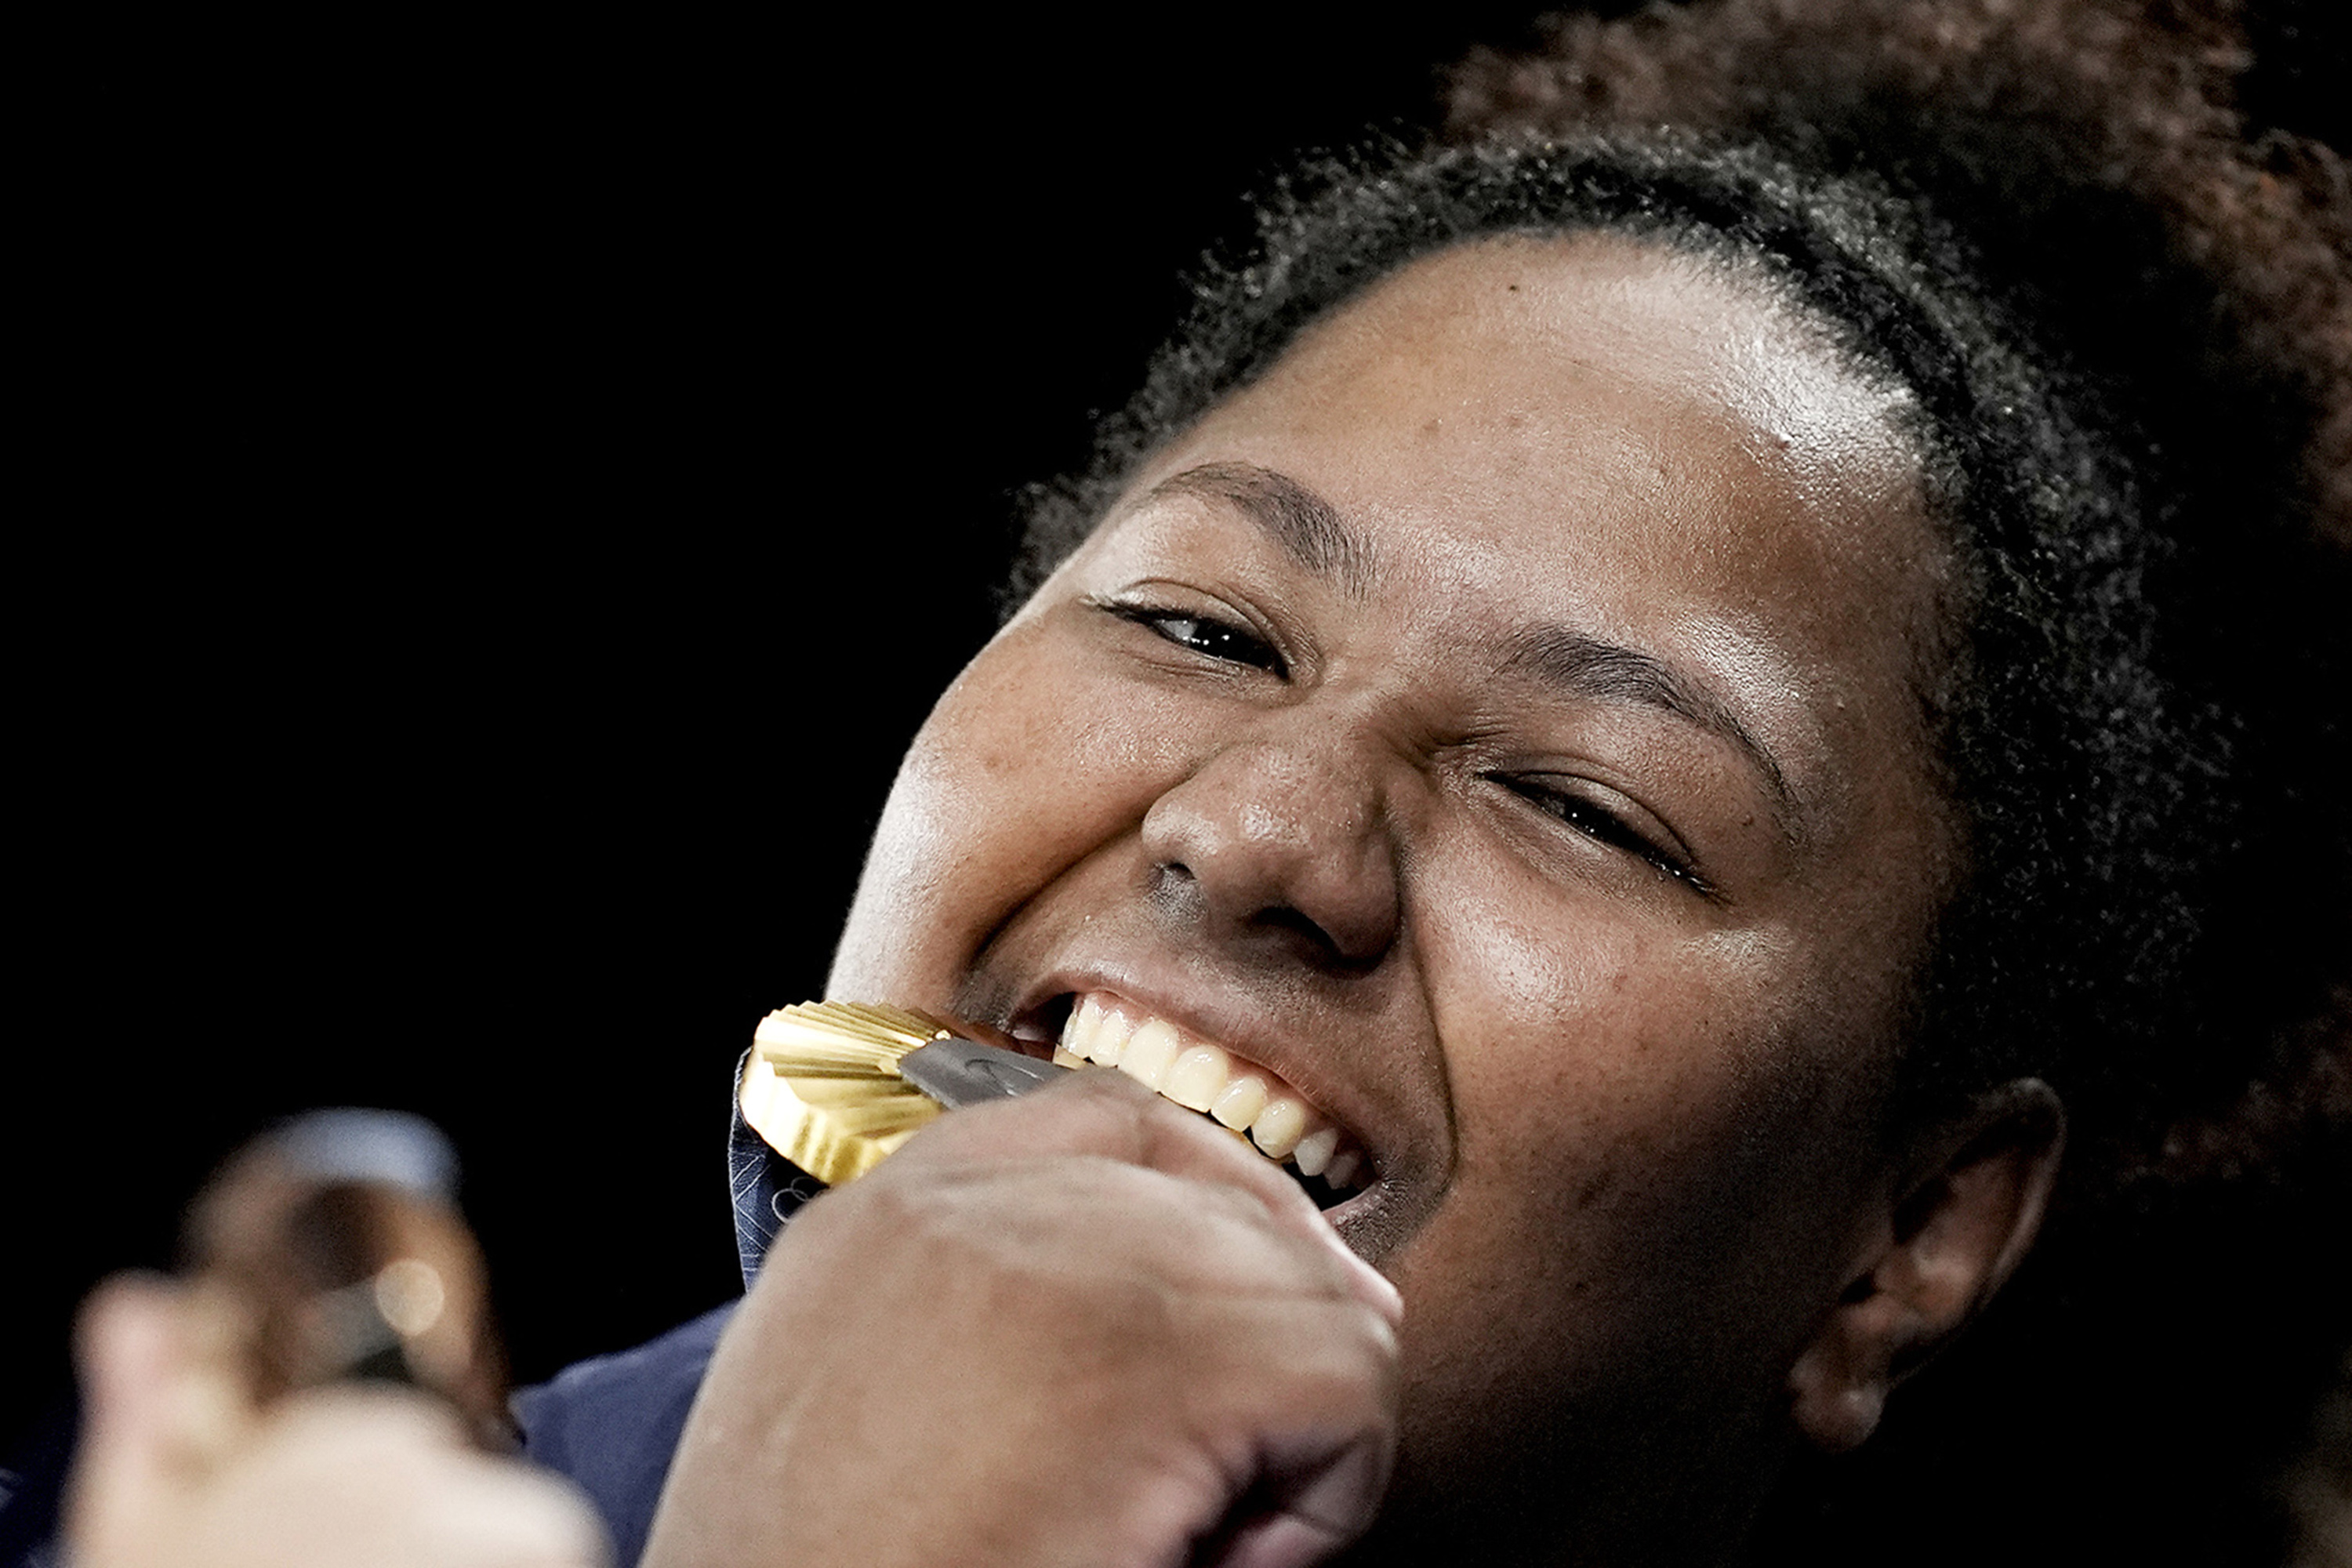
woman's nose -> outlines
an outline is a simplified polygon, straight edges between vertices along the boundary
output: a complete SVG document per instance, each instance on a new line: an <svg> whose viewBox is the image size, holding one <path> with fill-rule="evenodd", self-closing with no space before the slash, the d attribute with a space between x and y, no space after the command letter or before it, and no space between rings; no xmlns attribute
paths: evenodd
<svg viewBox="0 0 2352 1568"><path fill-rule="evenodd" d="M1294 711L1280 731L1229 744L1155 802L1144 818L1141 839L1155 878L1151 892L1163 919L1198 928L1196 934L1290 952L1320 967L1357 971L1375 964L1396 940L1402 918L1396 850L1370 746L1353 746L1345 732Z"/></svg>

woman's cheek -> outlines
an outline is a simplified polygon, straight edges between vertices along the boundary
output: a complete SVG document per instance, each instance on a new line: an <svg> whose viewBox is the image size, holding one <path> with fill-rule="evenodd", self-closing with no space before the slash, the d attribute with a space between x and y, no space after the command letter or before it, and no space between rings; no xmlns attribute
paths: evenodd
<svg viewBox="0 0 2352 1568"><path fill-rule="evenodd" d="M957 973L990 931L1073 865L1133 830L1158 795L1190 773L1203 718L1198 698L1118 679L1057 637L1049 625L1017 626L990 646L943 696L902 763L876 833L830 983L835 994L927 994L925 983Z"/></svg>
<svg viewBox="0 0 2352 1568"><path fill-rule="evenodd" d="M1788 1099L1778 1081L1800 1067L1795 1030L1772 981L1780 944L1752 936L1655 931L1643 911L1599 896L1559 903L1545 920L1490 910L1486 919L1424 921L1421 931L1456 1112L1459 1161L1449 1202L1486 1231L1490 1254L1538 1259L1528 1287L1537 1296L1585 1291L1585 1280L1638 1279L1696 1228L1756 1131ZM1491 871L1480 880L1490 892L1509 883ZM1467 898L1451 903L1457 915L1474 906Z"/></svg>

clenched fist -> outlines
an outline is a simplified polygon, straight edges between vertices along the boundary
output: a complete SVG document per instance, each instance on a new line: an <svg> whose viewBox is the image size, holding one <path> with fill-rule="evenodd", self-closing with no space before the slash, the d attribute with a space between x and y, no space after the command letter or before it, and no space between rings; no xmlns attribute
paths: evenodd
<svg viewBox="0 0 2352 1568"><path fill-rule="evenodd" d="M650 1568L796 1563L1168 1565L1208 1560L1239 1568L1292 1568L1328 1557L1371 1522L1395 1447L1398 1295L1345 1247L1291 1180L1222 1131L1118 1074L1102 1072L1024 1098L944 1117L875 1173L810 1205L788 1228L717 1352L673 1468L646 1557Z"/></svg>

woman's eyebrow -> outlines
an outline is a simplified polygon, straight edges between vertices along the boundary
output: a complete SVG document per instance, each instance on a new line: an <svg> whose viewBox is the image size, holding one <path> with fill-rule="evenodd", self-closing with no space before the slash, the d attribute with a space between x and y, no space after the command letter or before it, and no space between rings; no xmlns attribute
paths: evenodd
<svg viewBox="0 0 2352 1568"><path fill-rule="evenodd" d="M1560 626L1534 627L1516 638L1503 668L1526 669L1579 695L1635 703L1667 712L1729 743L1745 756L1773 798L1776 817L1784 831L1794 834L1803 817L1802 805L1777 759L1724 701L1653 655ZM1375 564L1371 541L1347 522L1328 500L1290 476L1249 463L1216 462L1188 468L1158 483L1143 499L1145 503L1169 497L1192 496L1224 502L1255 524L1304 569L1337 579L1351 598L1369 595Z"/></svg>
<svg viewBox="0 0 2352 1568"><path fill-rule="evenodd" d="M1723 740L1743 753L1762 779L1776 802L1776 814L1785 830L1793 831L1802 816L1801 805L1776 757L1742 722L1727 704L1653 655L1559 626L1539 626L1518 635L1503 668L1528 670L1549 683L1582 696L1633 702L1668 712Z"/></svg>
<svg viewBox="0 0 2352 1568"><path fill-rule="evenodd" d="M1188 468L1154 486L1145 501L1188 494L1227 502L1265 531L1283 551L1305 569L1337 580L1349 597L1360 599L1369 592L1374 569L1371 541L1346 522L1328 501L1298 481L1279 472L1246 463L1219 462Z"/></svg>

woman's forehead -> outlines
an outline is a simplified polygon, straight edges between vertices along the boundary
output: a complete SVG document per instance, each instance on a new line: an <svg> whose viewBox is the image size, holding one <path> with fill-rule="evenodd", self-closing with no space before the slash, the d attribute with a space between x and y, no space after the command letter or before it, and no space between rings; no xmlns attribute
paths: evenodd
<svg viewBox="0 0 2352 1568"><path fill-rule="evenodd" d="M1599 235L1503 237L1456 247L1407 267L1311 329L1265 376L1209 414L1146 468L1112 515L1121 517L1189 468L1238 459L1294 479L1367 530L1391 556L1418 552L1453 591L1536 576L1580 597L1597 572L1637 567L1637 592L1669 600L1702 595L1723 606L1784 612L1807 643L1842 642L1851 631L1822 617L1853 610L1874 624L1925 608L1940 586L1944 553L1924 521L1904 395L1850 364L1822 332L1753 282L1659 246Z"/></svg>
<svg viewBox="0 0 2352 1568"><path fill-rule="evenodd" d="M1416 383L1456 404L1460 416L1522 425L1570 412L1555 394L1579 388L1671 411L1685 438L1711 422L1740 445L1801 455L1811 468L1835 471L1844 491L1890 477L1908 485L1915 454L1903 431L1912 402L1908 390L1846 353L1765 276L1650 241L1600 232L1566 236L1502 236L1453 247L1407 266L1312 327L1246 398L1288 396L1328 405L1338 389L1386 393Z"/></svg>

